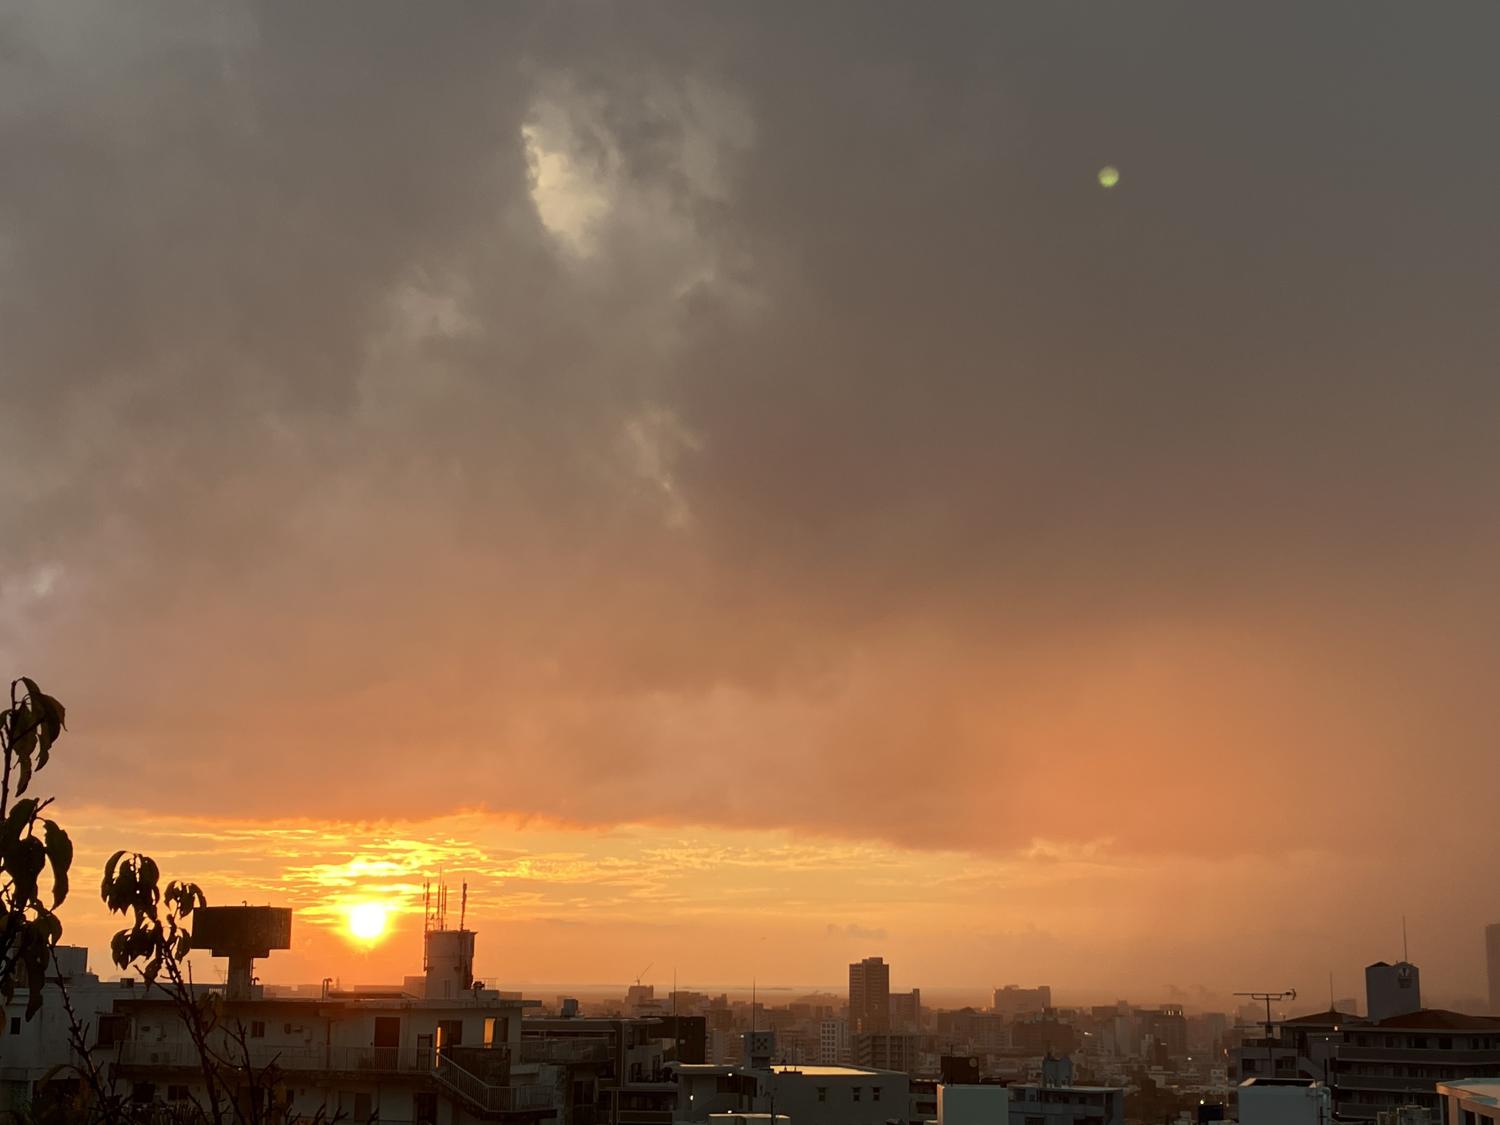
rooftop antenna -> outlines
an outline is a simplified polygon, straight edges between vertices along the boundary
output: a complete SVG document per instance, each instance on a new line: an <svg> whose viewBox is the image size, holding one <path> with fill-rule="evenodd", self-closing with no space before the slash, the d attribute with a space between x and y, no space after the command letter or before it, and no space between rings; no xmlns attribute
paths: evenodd
<svg viewBox="0 0 1500 1125"><path fill-rule="evenodd" d="M460 931L462 931L465 927L467 896L467 883L465 880L462 884L461 896Z"/></svg>
<svg viewBox="0 0 1500 1125"><path fill-rule="evenodd" d="M1407 925L1406 916L1402 915L1402 922L1403 944L1403 961L1409 963L1409 953L1407 935Z"/></svg>
<svg viewBox="0 0 1500 1125"><path fill-rule="evenodd" d="M1330 1011L1336 1010L1336 1002L1334 998L1335 993L1333 973L1330 969L1329 976L1329 987Z"/></svg>
<svg viewBox="0 0 1500 1125"><path fill-rule="evenodd" d="M1265 1032L1269 1070L1267 1075L1275 1077L1274 1051L1271 1036L1273 1024L1271 1017L1271 1001L1282 1002L1294 1000L1297 994L1294 988L1279 993L1261 992L1238 992L1233 995L1264 1001L1266 1013Z"/></svg>

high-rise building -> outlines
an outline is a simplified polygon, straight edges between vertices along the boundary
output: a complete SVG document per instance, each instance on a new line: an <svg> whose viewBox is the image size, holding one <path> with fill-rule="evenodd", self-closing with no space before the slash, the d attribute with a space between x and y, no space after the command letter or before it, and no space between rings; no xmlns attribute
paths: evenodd
<svg viewBox="0 0 1500 1125"><path fill-rule="evenodd" d="M818 1062L823 1065L832 1065L847 1064L852 1060L851 1043L848 1021L842 1019L830 1018L821 1021L819 1025L819 1055Z"/></svg>
<svg viewBox="0 0 1500 1125"><path fill-rule="evenodd" d="M887 1032L890 1025L890 967L879 957L871 957L849 965L849 1023L852 1032Z"/></svg>
<svg viewBox="0 0 1500 1125"><path fill-rule="evenodd" d="M1050 986L1044 985L1033 988L1023 988L1012 984L994 990L993 999L993 1008L995 1012L1011 1018L1045 1011L1052 1006Z"/></svg>
<svg viewBox="0 0 1500 1125"><path fill-rule="evenodd" d="M1500 923L1487 925L1485 933L1488 981L1489 1015L1500 1015Z"/></svg>
<svg viewBox="0 0 1500 1125"><path fill-rule="evenodd" d="M892 1030L900 1032L917 1032L921 1030L921 1005L919 989L913 989L909 992L893 993L890 997L890 1025Z"/></svg>

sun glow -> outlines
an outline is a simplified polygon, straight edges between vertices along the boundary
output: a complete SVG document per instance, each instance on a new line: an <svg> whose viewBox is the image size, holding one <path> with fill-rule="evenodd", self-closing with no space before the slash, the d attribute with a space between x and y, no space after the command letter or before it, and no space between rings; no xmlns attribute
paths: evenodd
<svg viewBox="0 0 1500 1125"><path fill-rule="evenodd" d="M366 942L374 942L384 935L388 924L388 912L386 907L378 903L363 903L351 907L348 916L348 928L351 935L357 939Z"/></svg>

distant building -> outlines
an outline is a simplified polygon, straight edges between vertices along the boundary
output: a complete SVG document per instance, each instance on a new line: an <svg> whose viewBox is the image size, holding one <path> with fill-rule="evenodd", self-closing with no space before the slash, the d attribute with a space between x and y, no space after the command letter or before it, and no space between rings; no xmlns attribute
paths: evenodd
<svg viewBox="0 0 1500 1125"><path fill-rule="evenodd" d="M919 989L913 989L909 992L893 993L890 997L890 1029L899 1032L917 1032L921 1030L921 1002Z"/></svg>
<svg viewBox="0 0 1500 1125"><path fill-rule="evenodd" d="M773 1113L789 1117L793 1125L885 1125L891 1119L906 1121L909 1113L910 1083L906 1074L856 1067L834 1066L795 1067L775 1065L763 1068L685 1065L676 1069L679 1091L675 1122L708 1122L714 1113Z"/></svg>
<svg viewBox="0 0 1500 1125"><path fill-rule="evenodd" d="M836 1018L820 1020L819 1027L818 1062L822 1065L831 1065L846 1064L852 1061L851 1039L847 1020Z"/></svg>
<svg viewBox="0 0 1500 1125"><path fill-rule="evenodd" d="M854 1037L854 1060L857 1065L874 1069L898 1071L910 1073L918 1068L921 1037L908 1033L883 1032L879 1033L860 1033Z"/></svg>
<svg viewBox="0 0 1500 1125"><path fill-rule="evenodd" d="M1153 1039L1167 1059L1174 1060L1183 1059L1188 1055L1187 1042L1187 1022L1181 1006L1164 1006L1158 1010L1145 1012L1141 1015L1143 1032Z"/></svg>
<svg viewBox="0 0 1500 1125"><path fill-rule="evenodd" d="M1078 1048L1078 1034L1074 1026L1057 1018L1056 1013L1048 1012L1016 1020L1011 1026L1011 1045L1013 1049L1035 1055L1051 1054L1068 1055Z"/></svg>
<svg viewBox="0 0 1500 1125"><path fill-rule="evenodd" d="M1420 975L1416 966L1404 960L1393 965L1382 961L1366 967L1367 1018L1375 1022L1421 1010Z"/></svg>
<svg viewBox="0 0 1500 1125"><path fill-rule="evenodd" d="M1011 1018L1044 1011L1052 1006L1050 986L1043 985L1035 988L1023 988L1012 984L995 989L993 995L993 1009L996 1013Z"/></svg>
<svg viewBox="0 0 1500 1125"><path fill-rule="evenodd" d="M879 957L872 957L849 965L849 1021L852 1032L884 1032L890 1029L890 967Z"/></svg>
<svg viewBox="0 0 1500 1125"><path fill-rule="evenodd" d="M1011 1047L1011 1018L997 1013L977 1011L971 1007L950 1011L941 1011L936 1014L934 1022L938 1040L943 1049L950 1052L960 1052L1002 1050Z"/></svg>
<svg viewBox="0 0 1500 1125"><path fill-rule="evenodd" d="M1048 1056L1043 1063L1042 1081L1038 1084L1013 1084L1009 1086L1009 1125L1125 1125L1124 1087L1073 1085L1073 1067L1069 1057L1055 1058Z"/></svg>

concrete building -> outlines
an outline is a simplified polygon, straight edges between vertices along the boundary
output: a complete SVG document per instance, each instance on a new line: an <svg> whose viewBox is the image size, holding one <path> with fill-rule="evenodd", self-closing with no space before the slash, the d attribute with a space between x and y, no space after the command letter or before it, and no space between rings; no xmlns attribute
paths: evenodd
<svg viewBox="0 0 1500 1125"><path fill-rule="evenodd" d="M1124 1087L1074 1085L1072 1061L1066 1057L1056 1058L1049 1056L1043 1060L1042 1081L1038 1084L1013 1084L1009 1086L1009 1125L1073 1125L1078 1122L1090 1125L1125 1125Z"/></svg>
<svg viewBox="0 0 1500 1125"><path fill-rule="evenodd" d="M849 1021L852 1032L884 1032L890 1029L890 967L879 957L871 957L849 965Z"/></svg>
<svg viewBox="0 0 1500 1125"><path fill-rule="evenodd" d="M1282 1079L1250 1078L1238 1087L1238 1125L1327 1125L1331 1118L1332 1099L1329 1089L1320 1083L1306 1079Z"/></svg>
<svg viewBox="0 0 1500 1125"><path fill-rule="evenodd" d="M993 1010L998 1014L1011 1019L1030 1014L1042 1012L1052 1007L1050 986L1044 985L1033 988L1022 988L1012 983L993 990Z"/></svg>
<svg viewBox="0 0 1500 1125"><path fill-rule="evenodd" d="M1489 1078L1438 1084L1437 1091L1444 1107L1444 1116L1438 1119L1444 1125L1496 1125L1500 1120L1500 1078Z"/></svg>
<svg viewBox="0 0 1500 1125"><path fill-rule="evenodd" d="M1454 1083L1479 1076L1500 1074L1500 1018L1466 1015L1440 1009L1425 1009L1372 1023L1360 1023L1347 1029L1343 1041L1336 1049L1331 1069L1335 1113L1340 1121L1377 1121L1380 1114L1408 1106L1424 1107L1437 1119L1444 1108L1436 1087L1441 1083Z"/></svg>
<svg viewBox="0 0 1500 1125"><path fill-rule="evenodd" d="M1011 1046L1016 1050L1039 1056L1044 1054L1067 1055L1078 1049L1078 1035L1075 1026L1058 1018L1055 1012L1035 1014L1017 1019L1011 1026Z"/></svg>
<svg viewBox="0 0 1500 1125"><path fill-rule="evenodd" d="M968 1084L960 1085L939 1084L937 1088L937 1125L1008 1125L1010 1112L1010 1091L1001 1085Z"/></svg>
<svg viewBox="0 0 1500 1125"><path fill-rule="evenodd" d="M522 1020L521 1059L555 1066L562 1070L560 1125L588 1122L601 1125L646 1125L675 1110L677 1089L670 1068L678 1062L701 1063L705 1061L704 1017L700 1016L624 1018L596 1017L528 1017Z"/></svg>
<svg viewBox="0 0 1500 1125"><path fill-rule="evenodd" d="M890 997L890 1030L897 1032L917 1033L922 1029L920 989L913 989L909 992L893 993Z"/></svg>
<svg viewBox="0 0 1500 1125"><path fill-rule="evenodd" d="M233 960L214 1040L227 1057L246 1055L251 1068L276 1067L279 1075L265 1112L289 1119L316 1115L453 1125L479 1121L534 1122L558 1116L560 1069L525 1057L520 1049L523 1011L530 1003L484 988L471 974L475 932L443 928L424 933L425 967L420 994L398 987L352 991L327 990L318 998L266 996L247 971L237 973ZM93 1058L140 1103L155 1104L169 1112L205 1094L198 1054L170 996L160 988L142 985L115 999L109 1016L101 1017ZM231 936L241 927L264 929L255 913L273 908L239 907L240 915L194 916L195 934L211 930Z"/></svg>
<svg viewBox="0 0 1500 1125"><path fill-rule="evenodd" d="M1418 1011L1422 1007L1420 992L1420 975L1417 966L1403 960L1393 965L1382 961L1366 967L1367 1018L1373 1022Z"/></svg>
<svg viewBox="0 0 1500 1125"><path fill-rule="evenodd" d="M901 1033L861 1033L854 1037L854 1060L857 1066L881 1070L901 1071L909 1074L918 1068L921 1039L917 1035Z"/></svg>
<svg viewBox="0 0 1500 1125"><path fill-rule="evenodd" d="M55 975L48 980L41 1009L28 1021L24 1015L30 998L30 990L21 986L4 1009L0 1045L0 1112L22 1110L38 1094L38 1085L60 1066L75 1060L69 1038L69 1021L61 1001L61 987L67 987L69 999L81 1023L95 1034L101 1017L111 1012L118 997L134 995L138 984L134 979L105 982L88 970L88 950L82 947L56 946L54 952ZM66 1083L55 1092L62 1093L67 1089Z"/></svg>
<svg viewBox="0 0 1500 1125"><path fill-rule="evenodd" d="M820 1065L833 1065L846 1064L852 1061L852 1048L848 1021L843 1019L829 1018L819 1022L818 1061Z"/></svg>
<svg viewBox="0 0 1500 1125"><path fill-rule="evenodd" d="M856 1067L832 1066L798 1067L775 1065L764 1067L685 1065L676 1068L679 1090L676 1120L682 1122L707 1122L714 1113L784 1113L794 1125L885 1125L890 1120L907 1120L911 1088L906 1074Z"/></svg>
<svg viewBox="0 0 1500 1125"><path fill-rule="evenodd" d="M1362 1021L1346 1010L1331 1009L1327 1011L1284 1020L1274 1026L1268 1040L1264 1034L1248 1037L1228 1052L1228 1081L1236 1084L1247 1078L1329 1080L1332 1061L1348 1030Z"/></svg>
<svg viewBox="0 0 1500 1125"><path fill-rule="evenodd" d="M1164 1064L1169 1060L1179 1060L1187 1057L1187 1021L1181 1006L1164 1006L1157 1010L1141 1013L1142 1032L1152 1039L1162 1057L1160 1061Z"/></svg>

